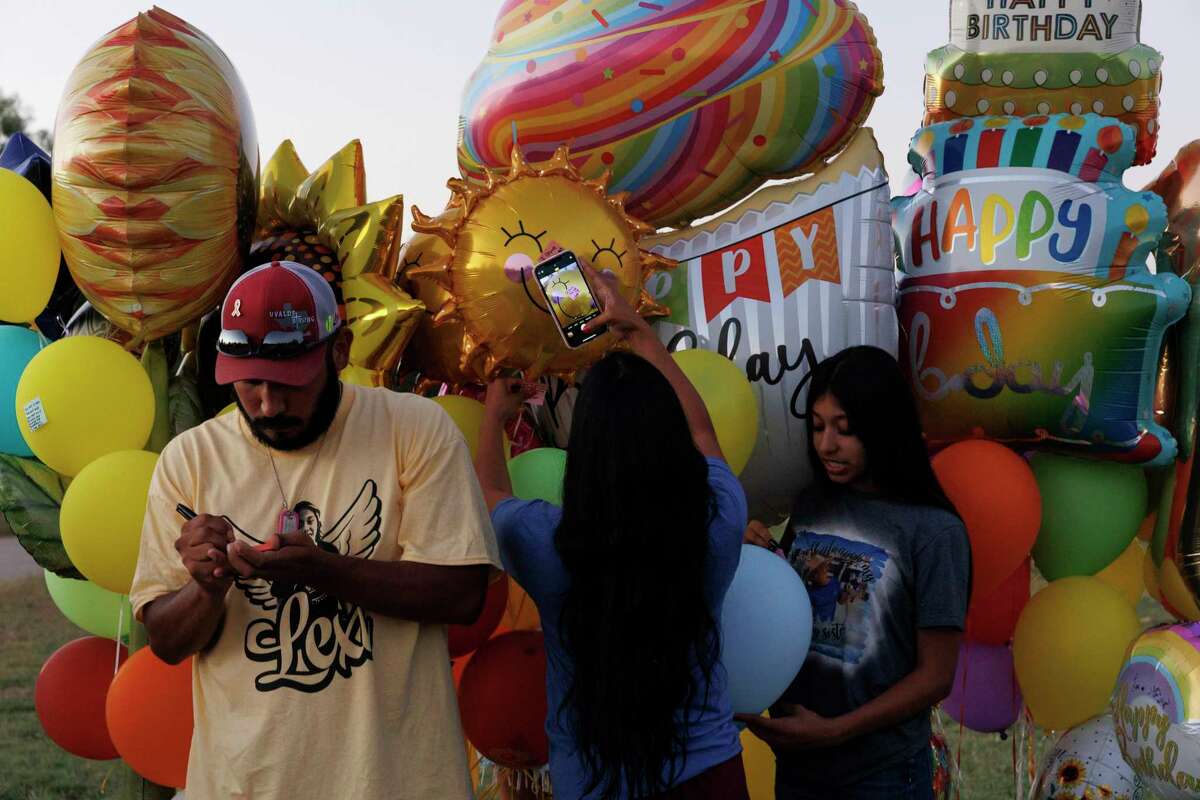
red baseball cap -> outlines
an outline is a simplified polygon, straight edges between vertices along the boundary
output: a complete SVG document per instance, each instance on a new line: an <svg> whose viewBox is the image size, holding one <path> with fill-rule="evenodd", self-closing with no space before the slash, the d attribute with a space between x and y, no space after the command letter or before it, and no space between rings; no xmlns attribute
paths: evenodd
<svg viewBox="0 0 1200 800"><path fill-rule="evenodd" d="M246 272L232 285L223 303L215 373L217 383L223 385L246 380L266 381L291 386L307 385L317 378L325 361L325 349L319 345L329 339L340 327L336 296L324 277L311 268L290 261L275 261Z"/></svg>

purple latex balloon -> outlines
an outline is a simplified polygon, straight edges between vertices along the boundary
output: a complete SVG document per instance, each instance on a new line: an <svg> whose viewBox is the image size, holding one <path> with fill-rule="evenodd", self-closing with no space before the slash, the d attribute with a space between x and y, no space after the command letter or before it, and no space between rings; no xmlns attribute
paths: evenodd
<svg viewBox="0 0 1200 800"><path fill-rule="evenodd" d="M960 649L954 685L950 694L941 704L942 709L953 719L971 730L988 733L1004 731L1016 722L1023 706L1023 699L1017 684L1011 650L1008 646L992 646L964 641Z"/></svg>

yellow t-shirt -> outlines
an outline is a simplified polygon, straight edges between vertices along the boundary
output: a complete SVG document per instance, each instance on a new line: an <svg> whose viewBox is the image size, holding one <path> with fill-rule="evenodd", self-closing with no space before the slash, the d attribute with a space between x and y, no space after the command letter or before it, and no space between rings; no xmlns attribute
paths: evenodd
<svg viewBox="0 0 1200 800"><path fill-rule="evenodd" d="M215 644L193 660L195 725L186 787L189 800L273 800L277 798L346 798L412 800L472 797L444 626L384 617L305 587L239 579L226 595L224 625ZM318 545L350 556L451 566L499 563L495 540L462 434L439 406L419 396L346 385L339 410L323 441L293 453L273 452L287 500ZM282 502L265 446L255 440L238 413L213 419L173 440L163 452L152 482L131 599L138 617L147 603L190 582L174 545L182 524L175 507L180 501L199 512L227 516L243 541L265 540L276 529Z"/></svg>

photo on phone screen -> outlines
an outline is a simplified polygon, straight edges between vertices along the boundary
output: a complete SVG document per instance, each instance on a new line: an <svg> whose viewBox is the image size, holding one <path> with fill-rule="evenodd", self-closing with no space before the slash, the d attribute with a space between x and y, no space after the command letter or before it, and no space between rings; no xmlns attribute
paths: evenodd
<svg viewBox="0 0 1200 800"><path fill-rule="evenodd" d="M606 326L584 332L583 325L601 314L601 310L575 255L569 251L563 251L536 266L535 275L549 306L553 318L566 344L572 348L580 346L606 333Z"/></svg>

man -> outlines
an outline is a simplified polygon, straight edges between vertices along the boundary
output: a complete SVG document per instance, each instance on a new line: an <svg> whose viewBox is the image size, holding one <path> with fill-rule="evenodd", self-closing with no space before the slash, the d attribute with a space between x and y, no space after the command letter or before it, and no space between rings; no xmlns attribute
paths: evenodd
<svg viewBox="0 0 1200 800"><path fill-rule="evenodd" d="M294 263L277 262L249 271L232 286L223 305L216 371L217 382L234 386L240 413L221 416L179 436L164 450L152 482L131 600L157 656L172 664L193 656L194 731L186 786L189 800L303 798L467 798L471 794L444 625L473 622L483 605L490 569L498 564L495 542L465 441L439 406L415 395L342 385L337 376L348 360L351 332L339 326L334 294L320 274ZM179 505L202 512L181 525Z"/></svg>

